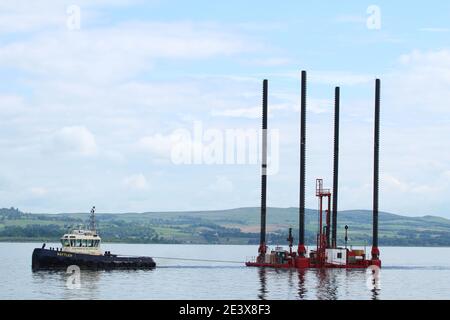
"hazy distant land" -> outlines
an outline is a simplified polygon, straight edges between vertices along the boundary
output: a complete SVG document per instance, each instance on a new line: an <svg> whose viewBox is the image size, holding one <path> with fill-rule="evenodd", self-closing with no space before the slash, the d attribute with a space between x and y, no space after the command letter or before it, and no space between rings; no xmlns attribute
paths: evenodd
<svg viewBox="0 0 450 320"><path fill-rule="evenodd" d="M149 243L233 244L257 244L259 240L259 207L212 211L131 213L118 214L110 213L97 213L97 219L99 232L104 242ZM0 241L57 241L67 230L87 222L89 213L51 214L24 213L14 208L0 210ZM434 216L416 217L408 217L380 211L379 226L379 240L381 246L450 246L450 220ZM371 243L371 211L365 210L339 211L338 218L338 240L343 243L344 225L349 225L350 244L360 245ZM286 242L288 228L293 226L295 238L298 230L298 208L268 208L268 240L270 244ZM317 218L316 211L307 209L306 214L306 235L308 243L315 243L315 236L317 228Z"/></svg>

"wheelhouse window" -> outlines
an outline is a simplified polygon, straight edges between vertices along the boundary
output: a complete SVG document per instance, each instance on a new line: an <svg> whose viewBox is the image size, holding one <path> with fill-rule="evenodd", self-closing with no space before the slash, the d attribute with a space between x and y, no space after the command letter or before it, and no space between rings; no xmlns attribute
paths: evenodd
<svg viewBox="0 0 450 320"><path fill-rule="evenodd" d="M100 240L88 239L61 239L61 242L64 247L91 247L89 248L97 247L99 246Z"/></svg>

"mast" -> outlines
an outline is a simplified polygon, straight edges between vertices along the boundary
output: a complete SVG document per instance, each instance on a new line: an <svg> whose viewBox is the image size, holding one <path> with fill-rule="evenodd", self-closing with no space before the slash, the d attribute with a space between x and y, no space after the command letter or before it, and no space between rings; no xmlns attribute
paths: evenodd
<svg viewBox="0 0 450 320"><path fill-rule="evenodd" d="M299 220L298 249L298 253L300 256L304 256L306 252L305 243L305 171L306 139L306 71L302 71L301 88L300 116L300 195L299 216Z"/></svg>
<svg viewBox="0 0 450 320"><path fill-rule="evenodd" d="M267 130L268 96L268 80L263 80L263 90L262 113L262 154L261 177L261 220L260 241L260 245L259 250L260 256L264 256L266 252L266 205L267 183Z"/></svg>
<svg viewBox="0 0 450 320"><path fill-rule="evenodd" d="M339 158L339 139L340 105L340 88L336 86L335 91L335 103L334 126L334 144L333 179L333 194L332 217L332 241L331 245L333 249L337 247L337 221L338 189L338 180Z"/></svg>
<svg viewBox="0 0 450 320"><path fill-rule="evenodd" d="M89 230L96 232L94 231L96 231L95 216L95 206L93 206L91 210Z"/></svg>
<svg viewBox="0 0 450 320"><path fill-rule="evenodd" d="M305 245L305 178L305 170L306 136L306 105L307 83L307 75L306 71L301 71L301 112L300 142L300 175L299 216L299 238L298 253L300 256L304 256L306 252Z"/></svg>
<svg viewBox="0 0 450 320"><path fill-rule="evenodd" d="M374 138L374 161L373 184L373 236L372 253L372 260L379 260L378 237L378 215L379 175L379 146L380 124L380 88L381 84L380 79L376 79L375 98L375 115Z"/></svg>

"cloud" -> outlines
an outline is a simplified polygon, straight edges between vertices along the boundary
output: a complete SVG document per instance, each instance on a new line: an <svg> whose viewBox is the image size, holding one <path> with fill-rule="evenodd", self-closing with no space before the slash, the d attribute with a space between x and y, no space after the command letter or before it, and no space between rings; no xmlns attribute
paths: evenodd
<svg viewBox="0 0 450 320"><path fill-rule="evenodd" d="M138 190L146 190L150 187L146 178L143 174L137 174L135 175L131 175L126 177L123 181L125 185L126 186L131 189Z"/></svg>
<svg viewBox="0 0 450 320"><path fill-rule="evenodd" d="M137 0L113 0L109 1L99 0L76 0L78 1L66 0L55 1L53 0L43 0L30 2L26 0L17 0L13 2L3 1L0 2L0 33L23 33L36 32L51 29L62 29L66 28L66 22L68 18L67 8L72 5L76 5L80 7L81 11L81 16L83 20L89 20L91 17L100 15L102 7L108 6L108 8L129 5L140 2Z"/></svg>
<svg viewBox="0 0 450 320"><path fill-rule="evenodd" d="M215 181L209 186L209 190L214 192L223 193L229 193L233 192L233 184L231 180L228 177L220 175L221 176L216 176Z"/></svg>
<svg viewBox="0 0 450 320"><path fill-rule="evenodd" d="M448 169L448 164L450 160L450 140L443 138L450 135L449 128L450 111L448 103L450 96L450 50L426 51L414 50L399 57L397 66L394 71L383 77L382 88L382 114L383 124L382 135L387 154L392 155L396 159L389 159L390 172L396 172L400 179L408 181L414 172L415 188L419 185L428 185L435 190L435 195L445 196L446 185L441 181L442 172ZM430 197L422 202L424 207L431 207L437 204ZM432 189L426 188L421 188L424 192ZM435 184L428 181L433 179Z"/></svg>
<svg viewBox="0 0 450 320"><path fill-rule="evenodd" d="M375 79L375 76L368 74L353 72L344 71L326 70L308 70L308 82L310 83L323 85L346 86L351 86L364 85L371 82ZM283 73L272 73L271 75L275 77L300 79L300 72L285 72Z"/></svg>
<svg viewBox="0 0 450 320"><path fill-rule="evenodd" d="M167 135L159 134L154 134L156 135L148 136L144 137L139 140L136 145L136 148L141 151L148 152L161 158L170 158L171 154L172 147L174 142L174 136L171 134Z"/></svg>
<svg viewBox="0 0 450 320"><path fill-rule="evenodd" d="M217 117L241 118L254 119L259 119L262 115L262 107L252 107L248 108L244 108L211 110L211 115ZM275 93L273 96L278 96L278 103L271 103L269 106L269 116L270 116L281 111L290 113L292 112L300 112L300 102L298 97L291 99L288 95ZM329 99L324 99L308 98L308 112L319 114L333 111L334 102ZM291 101L293 100L297 100L299 101Z"/></svg>
<svg viewBox="0 0 450 320"><path fill-rule="evenodd" d="M48 190L46 188L40 187L32 187L30 190L32 195L37 197L41 197L46 195L48 194Z"/></svg>
<svg viewBox="0 0 450 320"><path fill-rule="evenodd" d="M407 54L402 55L399 59L399 65L394 72L390 73L386 78L386 94L387 98L398 111L403 110L407 113L424 113L420 118L425 119L438 113L441 114L449 115L448 101L450 101L450 68L450 50L426 51L415 50Z"/></svg>
<svg viewBox="0 0 450 320"><path fill-rule="evenodd" d="M15 68L39 77L49 77L73 81L78 80L103 83L117 82L150 69L154 61L159 58L183 60L192 59L205 59L214 56L227 56L254 50L257 45L253 44L242 35L234 34L226 31L220 26L197 23L181 22L133 22L120 24L116 26L90 29L83 29L78 32L71 32L66 30L43 33L31 38L6 44L0 47L0 66Z"/></svg>
<svg viewBox="0 0 450 320"><path fill-rule="evenodd" d="M450 32L450 29L448 28L431 27L427 27L425 28L421 28L418 30L425 32L442 33Z"/></svg>
<svg viewBox="0 0 450 320"><path fill-rule="evenodd" d="M0 115L5 116L12 116L17 115L24 111L25 109L25 105L23 97L16 95L0 95Z"/></svg>
<svg viewBox="0 0 450 320"><path fill-rule="evenodd" d="M56 132L53 138L52 145L54 152L59 152L72 154L76 154L84 156L91 156L97 154L97 146L96 141L94 136L88 129L83 126L71 126L69 127L65 127Z"/></svg>
<svg viewBox="0 0 450 320"><path fill-rule="evenodd" d="M226 192L229 206L240 206L243 201L258 204L258 168L224 167L188 166L176 167L170 162L174 130L191 126L193 121L200 121L208 128L260 127L261 107L261 78L276 77L270 91L271 127L279 127L283 136L281 174L273 177L273 200L275 205L296 205L298 194L285 192L298 187L298 149L299 73L272 74L254 70L293 64L283 53L297 51L290 42L285 49L257 51L267 43L286 45L284 41L271 41L291 26L293 21L283 21L281 29L258 23L245 29L234 23L163 20L132 21L134 8L126 15L103 0L80 0L74 3L82 8L81 30L72 33L66 26L66 8L70 1L32 1L0 3L0 68L5 76L0 97L2 169L8 183L2 186L2 196L16 206L26 205L30 211L38 211L36 205L26 201L34 189L36 203L56 211L79 207L82 202L76 192L82 186L90 189L84 196L101 201L112 210L125 210L128 205L141 211L157 207L166 210L174 206L181 209L221 206L209 195L214 192ZM382 80L382 173L382 209L414 214L423 211L435 212L438 205L434 200L445 198L449 182L447 171L450 158L448 137L450 56L448 50L418 51L406 53ZM331 85L349 86L342 98L342 179L343 185L342 208L370 207L373 104L373 75L357 69L358 62L348 70L311 70L309 77L312 89L308 101L308 174L311 181L317 176L330 177L333 103ZM158 186L158 193L132 192L151 188L141 168L153 165L164 173L151 183ZM180 194L180 204L172 204L166 197L186 188L187 183L191 189L203 189L207 195L202 199ZM349 45L382 41L387 35L378 33L372 37L349 35ZM340 16L337 21L363 23L363 17ZM79 157L54 157L58 153L91 157L80 167ZM381 61L379 67L392 66L392 61ZM127 5L129 1L116 0L113 5ZM42 198L50 189L53 199ZM315 206L314 197L308 197L309 205ZM148 154L154 159L165 160L149 163ZM50 153L40 152L43 143ZM193 145L191 149L201 149L204 145ZM321 51L326 56L333 56L332 52ZM136 196L136 207L129 200ZM430 28L426 32L445 32ZM117 198L110 195L122 192ZM268 27L271 32L262 34Z"/></svg>
<svg viewBox="0 0 450 320"><path fill-rule="evenodd" d="M269 112L272 111L279 111L300 112L300 97L298 93L282 92L275 92L271 95L277 101L270 104ZM330 99L313 97L307 97L307 110L312 113L319 114L333 111L334 100Z"/></svg>
<svg viewBox="0 0 450 320"><path fill-rule="evenodd" d="M65 8L62 2L58 3L53 1L40 1L31 3L27 1L18 0L13 3L12 2L2 1L0 4L0 33L23 32L35 31L46 27L59 25L64 26L64 22L66 18L65 13Z"/></svg>
<svg viewBox="0 0 450 320"><path fill-rule="evenodd" d="M245 118L250 118L252 119L261 117L261 112L262 112L260 107L255 107L253 108L244 108L236 109L216 110L212 110L211 113L212 116L230 117Z"/></svg>
<svg viewBox="0 0 450 320"><path fill-rule="evenodd" d="M288 58L278 57L272 57L268 58L254 59L247 61L244 62L249 65L250 65L266 67L277 67L284 66L288 65L292 63L292 60Z"/></svg>
<svg viewBox="0 0 450 320"><path fill-rule="evenodd" d="M418 68L422 68L426 70L433 70L440 67L445 66L446 70L450 65L450 51L446 49L435 51L428 51L414 50L409 53L401 55L399 61L401 65L414 69Z"/></svg>
<svg viewBox="0 0 450 320"><path fill-rule="evenodd" d="M355 15L341 14L343 15L338 15L335 19L336 22L345 23L354 23L363 24L365 27L367 20L367 16L361 15Z"/></svg>
<svg viewBox="0 0 450 320"><path fill-rule="evenodd" d="M328 99L312 98L308 98L307 103L307 111L312 113L319 114L330 112L333 112L334 108L334 100ZM300 112L300 100L298 103L290 105L293 107L290 109L296 112Z"/></svg>
<svg viewBox="0 0 450 320"><path fill-rule="evenodd" d="M375 77L365 74L352 73L348 72L328 71L317 71L315 72L311 72L309 76L310 82L319 84L334 85L348 86L352 86L370 83Z"/></svg>

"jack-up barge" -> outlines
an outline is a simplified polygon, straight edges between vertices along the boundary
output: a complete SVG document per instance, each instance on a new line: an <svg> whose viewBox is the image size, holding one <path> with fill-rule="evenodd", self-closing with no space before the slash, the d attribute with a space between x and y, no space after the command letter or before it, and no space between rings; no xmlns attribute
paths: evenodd
<svg viewBox="0 0 450 320"><path fill-rule="evenodd" d="M367 257L365 250L357 250L337 246L337 216L338 182L339 136L340 87L335 87L334 147L333 176L333 191L323 188L323 179L316 179L316 195L319 199L317 243L315 248L308 253L305 244L305 171L306 139L306 103L307 81L306 71L302 71L301 76L300 157L300 194L299 217L299 239L297 251L293 251L293 242L292 229L289 229L289 235L287 240L289 244L289 250L277 247L269 253L266 243L266 201L267 179L267 126L268 104L268 80L263 80L263 108L262 127L263 131L262 146L261 222L260 241L257 257L252 261L247 261L245 266L254 267L287 268L305 269L310 268L332 268L365 269L373 266L381 268L380 252L378 248L378 196L379 174L379 144L380 122L380 80L376 78L375 99L374 159L373 186L373 231L371 257ZM345 240L347 244L347 232L348 226L345 226ZM327 205L324 216L323 206L324 201ZM331 197L333 206L331 210Z"/></svg>

